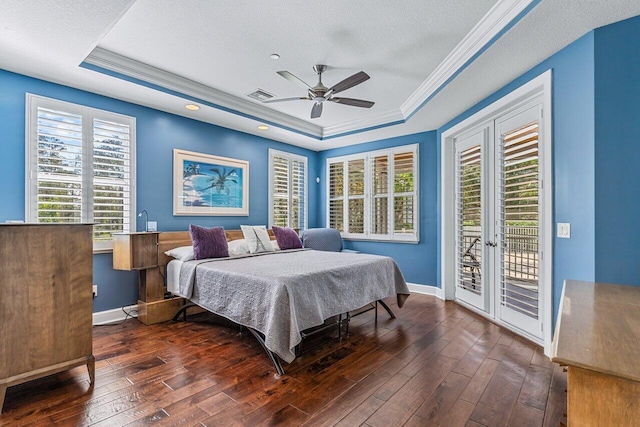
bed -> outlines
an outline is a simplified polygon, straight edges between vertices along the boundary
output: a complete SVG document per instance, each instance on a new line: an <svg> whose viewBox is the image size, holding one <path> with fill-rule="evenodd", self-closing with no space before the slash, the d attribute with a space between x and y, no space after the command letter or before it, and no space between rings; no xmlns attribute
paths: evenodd
<svg viewBox="0 0 640 427"><path fill-rule="evenodd" d="M260 342L271 359L279 374L285 374L279 359L292 363L296 355L295 348L300 342L305 331L322 324L327 319L345 314L387 297L396 296L398 305L402 307L409 294L409 290L397 265L392 258L367 254L328 252L303 249L239 255L223 258L185 261L173 260L167 264L167 290L173 294L187 299L198 306L248 328ZM241 236L234 232L227 231L228 241Z"/></svg>

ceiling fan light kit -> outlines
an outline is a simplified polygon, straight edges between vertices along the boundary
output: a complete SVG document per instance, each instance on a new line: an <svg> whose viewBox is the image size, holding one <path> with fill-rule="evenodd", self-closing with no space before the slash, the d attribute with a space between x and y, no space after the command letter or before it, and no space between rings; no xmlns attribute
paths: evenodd
<svg viewBox="0 0 640 427"><path fill-rule="evenodd" d="M321 117L323 105L326 101L363 108L371 108L375 102L358 99L335 97L333 95L362 83L371 77L363 71L357 73L341 81L330 88L326 87L322 82L322 74L327 70L327 66L322 64L317 64L312 68L318 76L318 82L313 88L301 79L289 72L284 70L277 72L279 75L300 87L307 90L307 96L301 97L282 98L263 101L265 103L269 103L300 100L310 100L315 102L312 108L310 117L313 119Z"/></svg>

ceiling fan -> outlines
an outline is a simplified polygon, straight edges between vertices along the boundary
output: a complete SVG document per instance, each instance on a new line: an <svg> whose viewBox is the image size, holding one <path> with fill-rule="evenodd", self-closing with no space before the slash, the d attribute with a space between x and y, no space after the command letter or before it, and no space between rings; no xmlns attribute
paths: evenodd
<svg viewBox="0 0 640 427"><path fill-rule="evenodd" d="M369 108L373 106L374 102L358 99L339 97L333 95L362 83L371 77L365 72L361 71L341 81L330 88L323 85L322 80L322 73L327 70L327 66L319 64L312 67L318 76L318 82L316 86L312 87L298 77L287 71L277 71L278 74L293 83L307 90L307 96L275 99L263 101L265 103L271 103L298 100L308 100L315 101L311 111L311 119L320 117L323 109L323 104L327 101L347 105L365 108Z"/></svg>

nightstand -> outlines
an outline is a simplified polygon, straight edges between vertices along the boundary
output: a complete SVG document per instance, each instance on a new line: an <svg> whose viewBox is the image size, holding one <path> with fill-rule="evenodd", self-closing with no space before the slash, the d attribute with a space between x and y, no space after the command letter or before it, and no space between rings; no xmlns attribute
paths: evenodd
<svg viewBox="0 0 640 427"><path fill-rule="evenodd" d="M147 325L158 323L172 319L174 315L183 303L183 299L179 297L165 298L165 285L163 275L164 273L158 265L158 244L159 232L141 232L135 233L114 234L113 255L113 269L129 271L136 269L139 273L139 281L138 320Z"/></svg>

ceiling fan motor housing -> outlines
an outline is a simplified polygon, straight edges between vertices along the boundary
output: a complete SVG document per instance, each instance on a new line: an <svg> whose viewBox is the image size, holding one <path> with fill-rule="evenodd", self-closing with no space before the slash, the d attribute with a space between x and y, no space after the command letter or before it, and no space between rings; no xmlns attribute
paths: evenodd
<svg viewBox="0 0 640 427"><path fill-rule="evenodd" d="M322 74L327 68L327 66L322 64L318 64L313 66L313 70L318 74Z"/></svg>

